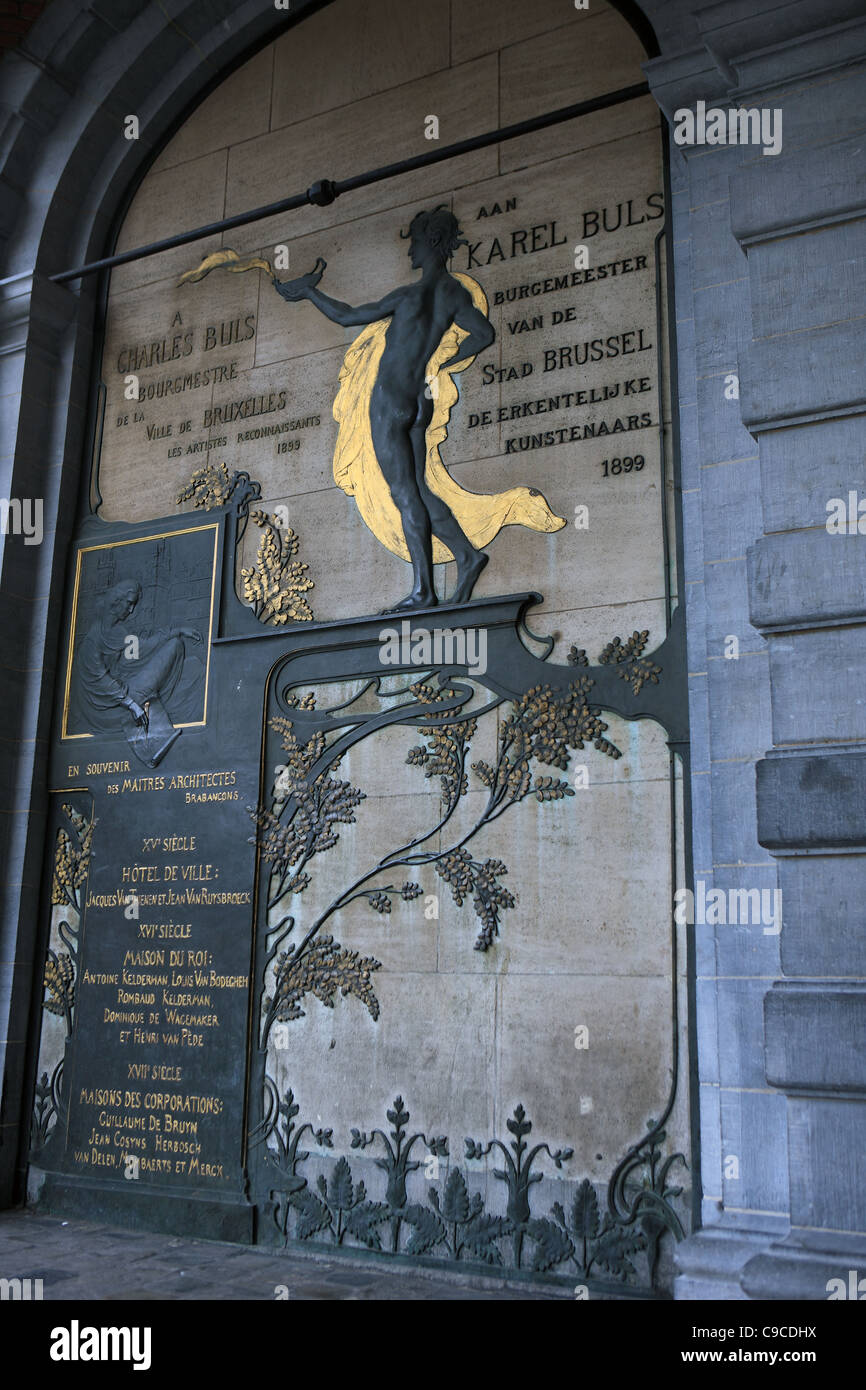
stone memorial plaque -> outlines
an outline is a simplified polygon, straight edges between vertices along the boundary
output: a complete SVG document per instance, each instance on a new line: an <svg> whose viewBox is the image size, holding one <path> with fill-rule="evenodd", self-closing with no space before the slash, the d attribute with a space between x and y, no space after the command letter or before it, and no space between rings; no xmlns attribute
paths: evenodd
<svg viewBox="0 0 866 1390"><path fill-rule="evenodd" d="M44 1202L237 1239L347 1247L652 1292L670 1284L672 1243L688 1225L689 1097L685 1087L686 933L672 919L673 892L684 871L685 660L677 584L667 339L665 178L657 116L642 102L578 133L574 124L445 166L395 179L371 194L170 253L160 267L119 273L109 299L102 367L103 412L88 515L80 525L69 592L63 695L54 748L51 904L31 1183ZM227 197L263 203L286 133L274 130L229 153ZM307 121L309 142L357 135L372 112L354 101ZM470 124L491 125L492 66L480 56ZM604 8L603 48L629 71L631 48L618 55L613 13ZM425 109L450 76L417 78ZM130 215L146 226L147 180ZM177 183L164 155L160 186Z"/></svg>
<svg viewBox="0 0 866 1390"><path fill-rule="evenodd" d="M39 1132L56 1167L55 1181L79 1186L97 1206L99 1184L110 1193L125 1183L134 1192L197 1194L205 1229L249 1239L249 1212L241 1198L254 858L248 839L246 802L255 797L255 739L246 746L219 697L225 679L219 651L214 650L221 578L222 524L191 525L173 522L160 529L100 526L95 543L82 542L76 554L61 730L55 757L55 779L70 789L58 796L51 871L52 924L45 975L46 1019L40 1059Z"/></svg>

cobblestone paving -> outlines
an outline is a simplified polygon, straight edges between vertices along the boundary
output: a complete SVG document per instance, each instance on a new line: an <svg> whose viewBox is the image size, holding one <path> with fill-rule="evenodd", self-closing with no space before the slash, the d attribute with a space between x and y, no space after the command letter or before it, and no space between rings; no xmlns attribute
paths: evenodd
<svg viewBox="0 0 866 1390"><path fill-rule="evenodd" d="M407 1266L391 1267L351 1259L264 1250L122 1229L80 1220L35 1214L25 1211L0 1212L0 1278L42 1279L44 1300L274 1300L278 1286L287 1287L289 1300L546 1300L574 1296L568 1288L543 1289L473 1276L429 1274Z"/></svg>

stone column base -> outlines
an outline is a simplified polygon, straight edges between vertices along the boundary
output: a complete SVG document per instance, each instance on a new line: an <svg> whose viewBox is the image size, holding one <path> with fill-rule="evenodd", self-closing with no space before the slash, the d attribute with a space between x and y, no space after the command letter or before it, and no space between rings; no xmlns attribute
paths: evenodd
<svg viewBox="0 0 866 1390"><path fill-rule="evenodd" d="M676 1247L674 1256L677 1273L674 1283L674 1299L678 1301L747 1301L750 1297L741 1284L742 1271L753 1261L762 1258L771 1247L788 1229L787 1222L770 1217L764 1228L744 1227L729 1219L722 1223L704 1226Z"/></svg>
<svg viewBox="0 0 866 1390"><path fill-rule="evenodd" d="M727 1301L866 1301L866 1237L841 1233L797 1230L786 1234L775 1221L765 1229L749 1229L732 1224L706 1226L687 1239L676 1249L675 1260L678 1272L674 1285L674 1298L678 1301L722 1300Z"/></svg>
<svg viewBox="0 0 866 1390"><path fill-rule="evenodd" d="M866 1237L833 1232L812 1232L796 1231L780 1242L774 1242L765 1252L755 1255L743 1269L740 1282L749 1299L807 1301L854 1300L866 1301Z"/></svg>

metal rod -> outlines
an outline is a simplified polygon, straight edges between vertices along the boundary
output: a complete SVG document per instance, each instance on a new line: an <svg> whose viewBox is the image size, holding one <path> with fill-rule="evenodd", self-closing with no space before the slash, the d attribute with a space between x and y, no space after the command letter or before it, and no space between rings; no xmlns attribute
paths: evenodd
<svg viewBox="0 0 866 1390"><path fill-rule="evenodd" d="M163 252L211 235L309 205L327 206L342 194L515 138L650 94L649 83L643 82L473 137L339 181L322 180L315 183L305 192L121 253L52 275L50 281L62 283Z"/></svg>

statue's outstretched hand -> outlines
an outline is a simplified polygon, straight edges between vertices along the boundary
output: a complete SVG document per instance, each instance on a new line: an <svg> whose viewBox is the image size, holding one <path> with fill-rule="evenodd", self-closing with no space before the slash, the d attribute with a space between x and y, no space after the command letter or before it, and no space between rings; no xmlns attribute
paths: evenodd
<svg viewBox="0 0 866 1390"><path fill-rule="evenodd" d="M290 302L298 301L306 297L307 290L314 287L319 281L326 267L326 262L322 257L318 257L314 270L305 275L288 281L274 280L274 286L278 293L286 300Z"/></svg>

